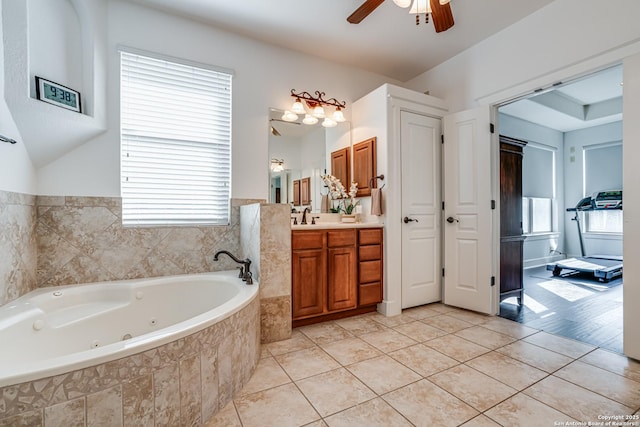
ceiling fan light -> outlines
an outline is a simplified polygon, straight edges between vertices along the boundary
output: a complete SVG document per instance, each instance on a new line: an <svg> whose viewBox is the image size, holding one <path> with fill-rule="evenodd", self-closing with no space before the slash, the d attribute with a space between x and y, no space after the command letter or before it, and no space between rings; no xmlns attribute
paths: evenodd
<svg viewBox="0 0 640 427"><path fill-rule="evenodd" d="M285 160L276 159L272 159L271 162L271 170L274 172L282 172L284 169L283 165L284 161Z"/></svg>
<svg viewBox="0 0 640 427"><path fill-rule="evenodd" d="M335 111L332 116L333 120L339 123L346 121L343 113L340 107L337 107Z"/></svg>
<svg viewBox="0 0 640 427"><path fill-rule="evenodd" d="M325 113L323 107L320 105L316 105L313 110L312 115L317 118L323 118L325 117Z"/></svg>
<svg viewBox="0 0 640 427"><path fill-rule="evenodd" d="M306 112L305 108L300 99L301 98L296 98L296 99L292 106L291 111L296 114L305 114Z"/></svg>
<svg viewBox="0 0 640 427"><path fill-rule="evenodd" d="M413 0L393 0L396 5L402 8L406 8L410 6L412 1Z"/></svg>
<svg viewBox="0 0 640 427"><path fill-rule="evenodd" d="M309 114L305 114L305 118L301 121L305 124L308 125L313 125L317 123L318 121L319 120L315 117Z"/></svg>
<svg viewBox="0 0 640 427"><path fill-rule="evenodd" d="M409 12L409 13L414 14L430 13L432 12L430 4L430 0L414 0L413 4Z"/></svg>
<svg viewBox="0 0 640 427"><path fill-rule="evenodd" d="M328 128L334 127L337 126L337 122L334 120L328 117L327 117L323 120L322 125L323 127Z"/></svg>
<svg viewBox="0 0 640 427"><path fill-rule="evenodd" d="M282 116L281 119L287 122L292 122L297 120L298 119L298 115L288 110L286 110Z"/></svg>

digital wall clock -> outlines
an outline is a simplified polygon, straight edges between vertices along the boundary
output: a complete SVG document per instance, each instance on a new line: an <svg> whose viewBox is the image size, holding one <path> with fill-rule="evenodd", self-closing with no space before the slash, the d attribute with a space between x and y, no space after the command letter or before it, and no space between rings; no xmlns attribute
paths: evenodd
<svg viewBox="0 0 640 427"><path fill-rule="evenodd" d="M36 76L36 91L37 99L57 106L81 113L81 98L79 92L62 85L49 80Z"/></svg>

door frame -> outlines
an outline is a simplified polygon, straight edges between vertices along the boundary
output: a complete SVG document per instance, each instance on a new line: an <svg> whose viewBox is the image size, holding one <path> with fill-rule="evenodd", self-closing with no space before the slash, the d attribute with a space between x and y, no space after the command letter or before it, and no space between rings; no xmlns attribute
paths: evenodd
<svg viewBox="0 0 640 427"><path fill-rule="evenodd" d="M401 233L402 222L401 199L401 155L399 143L400 137L400 111L405 111L441 120L448 112L445 101L435 97L397 86L387 84L380 88L378 99L386 104L385 115L387 126L379 129L387 138L378 138L377 152L379 165L388 164L385 173L385 189L383 193L385 212L384 240L385 244L384 259L384 301L378 305L378 311L385 316L393 316L401 314L401 297L402 293L401 284L398 280L401 275L401 250L402 246Z"/></svg>

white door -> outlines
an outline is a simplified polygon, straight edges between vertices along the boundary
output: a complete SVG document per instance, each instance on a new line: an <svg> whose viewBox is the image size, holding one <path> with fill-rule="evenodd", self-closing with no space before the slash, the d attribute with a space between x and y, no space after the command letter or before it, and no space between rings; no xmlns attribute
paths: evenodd
<svg viewBox="0 0 640 427"><path fill-rule="evenodd" d="M444 230L444 303L450 305L485 313L492 313L493 302L492 273L492 222L494 210L492 210L491 171L492 152L490 128L490 106L453 114L444 117L444 201L445 205L443 226Z"/></svg>
<svg viewBox="0 0 640 427"><path fill-rule="evenodd" d="M440 173L441 151L441 120L403 111L401 115L400 144L402 167L401 175L402 183L402 309L441 300L441 204L440 200L441 182Z"/></svg>

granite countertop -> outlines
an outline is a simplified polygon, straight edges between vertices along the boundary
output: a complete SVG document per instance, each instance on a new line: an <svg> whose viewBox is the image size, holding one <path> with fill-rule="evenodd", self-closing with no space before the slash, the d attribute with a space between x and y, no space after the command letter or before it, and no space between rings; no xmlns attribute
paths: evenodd
<svg viewBox="0 0 640 427"><path fill-rule="evenodd" d="M292 225L290 229L294 231L303 230L317 230L324 229L365 228L380 228L384 227L384 224L371 222L359 223L326 222L319 222L313 225L309 222L308 224L304 225Z"/></svg>

